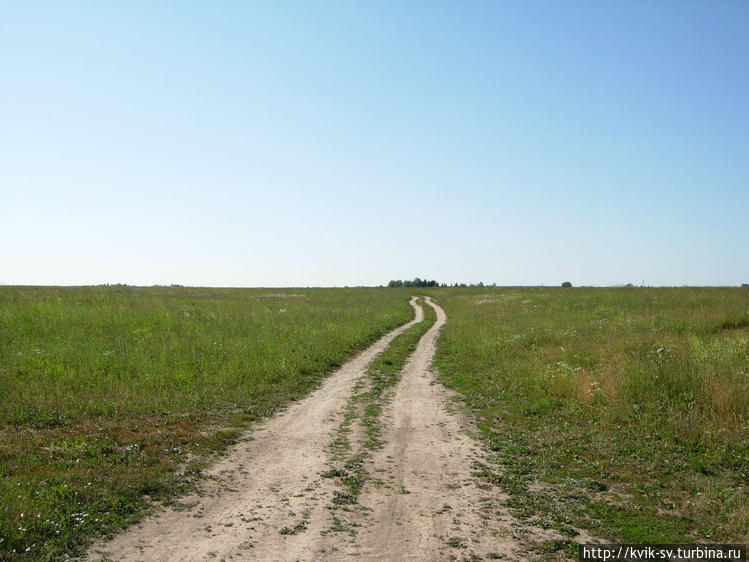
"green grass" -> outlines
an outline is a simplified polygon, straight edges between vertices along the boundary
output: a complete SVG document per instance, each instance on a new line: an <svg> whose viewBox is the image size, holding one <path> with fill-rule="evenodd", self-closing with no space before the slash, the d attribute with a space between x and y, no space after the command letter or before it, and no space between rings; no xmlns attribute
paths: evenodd
<svg viewBox="0 0 749 562"><path fill-rule="evenodd" d="M564 550L569 554L578 528L607 540L666 543L701 541L748 542L749 530L749 289L551 288L503 289L430 289L450 317L439 342L436 363L444 383L462 392L479 419L488 446L494 453L491 466L478 466L476 470L511 494L508 504L525 521L560 531L568 540L541 546L541 552Z"/></svg>
<svg viewBox="0 0 749 562"><path fill-rule="evenodd" d="M211 454L226 447L249 422L268 415L313 388L323 377L389 329L410 320L409 289L279 290L152 288L0 288L0 555L0 559L21 555L36 559L55 559L79 553L93 538L113 532L141 517L150 499L169 502L190 487ZM508 503L516 516L532 524L557 530L564 538L539 545L538 556L572 555L578 528L605 539L635 542L748 541L749 525L749 289L649 289L463 288L429 290L450 317L439 341L436 364L445 383L461 391L478 418L492 456L488 465L476 465L475 471L510 494ZM370 385L360 389L355 417L366 432L362 451L341 450L343 465L330 477L341 478L340 509L361 489L360 455L380 445L379 413L410 352L434 320L432 309L424 304L426 320L400 336L370 367Z"/></svg>
<svg viewBox="0 0 749 562"><path fill-rule="evenodd" d="M141 517L150 499L168 501L187 489L205 463L206 455L223 449L251 421L267 415L313 388L323 377L388 330L413 318L407 291L367 289L322 290L142 288L120 287L61 288L0 287L0 506L0 559L25 554L36 559L54 559L79 553L92 538L112 532Z"/></svg>

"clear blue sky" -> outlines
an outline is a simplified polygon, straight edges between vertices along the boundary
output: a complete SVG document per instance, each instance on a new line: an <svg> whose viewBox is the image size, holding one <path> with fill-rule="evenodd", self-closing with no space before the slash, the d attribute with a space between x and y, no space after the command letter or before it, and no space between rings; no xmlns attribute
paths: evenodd
<svg viewBox="0 0 749 562"><path fill-rule="evenodd" d="M23 2L0 0L0 284L172 283L226 286L286 286L379 284L397 276L508 284L697 284L749 283L749 1L615 1L293 2Z"/></svg>

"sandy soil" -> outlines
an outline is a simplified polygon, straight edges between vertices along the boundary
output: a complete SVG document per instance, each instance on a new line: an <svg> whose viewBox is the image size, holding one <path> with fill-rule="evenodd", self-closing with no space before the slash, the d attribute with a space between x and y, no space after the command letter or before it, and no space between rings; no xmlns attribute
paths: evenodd
<svg viewBox="0 0 749 562"><path fill-rule="evenodd" d="M88 560L345 560L439 560L496 557L523 560L523 544L517 534L520 527L504 510L500 492L473 476L473 462L482 459L483 451L470 434L472 429L453 404L451 393L435 382L429 369L440 327L447 321L443 310L426 298L426 302L437 311L437 321L420 341L408 362L382 416L384 446L369 457L365 466L370 477L355 507L333 510L331 502L337 483L321 475L334 464L332 444L357 380L363 380L368 365L397 335L424 318L422 309L412 298L415 320L389 333L328 378L320 389L256 428L211 469L199 494L185 499L177 507L164 510L107 543L95 545L89 552ZM336 529L333 518L343 519L343 528ZM521 529L526 536L535 530Z"/></svg>

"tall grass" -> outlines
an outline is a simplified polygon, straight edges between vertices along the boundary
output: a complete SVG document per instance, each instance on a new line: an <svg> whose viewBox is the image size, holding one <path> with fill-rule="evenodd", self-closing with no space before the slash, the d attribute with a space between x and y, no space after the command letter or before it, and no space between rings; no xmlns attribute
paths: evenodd
<svg viewBox="0 0 749 562"><path fill-rule="evenodd" d="M437 362L446 382L460 390L485 421L483 426L504 476L505 487L515 495L510 503L531 520L543 519L574 536L575 525L607 538L637 541L673 542L711 538L746 540L749 534L749 291L745 289L679 288L553 289L443 289L433 292L450 317L439 344ZM537 479L553 485L547 488L533 482Z"/></svg>
<svg viewBox="0 0 749 562"><path fill-rule="evenodd" d="M21 555L53 559L78 552L91 537L109 532L140 517L147 497L166 499L183 490L187 479L178 476L179 469L193 475L200 469L199 456L223 448L246 422L266 415L309 390L325 375L388 330L412 318L407 292L370 289L206 289L108 287L64 288L0 287L0 506L0 558Z"/></svg>

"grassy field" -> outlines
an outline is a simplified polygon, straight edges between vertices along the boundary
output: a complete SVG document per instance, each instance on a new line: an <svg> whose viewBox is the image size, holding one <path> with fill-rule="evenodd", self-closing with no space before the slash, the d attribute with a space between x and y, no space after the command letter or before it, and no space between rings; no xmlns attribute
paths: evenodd
<svg viewBox="0 0 749 562"><path fill-rule="evenodd" d="M50 560L78 552L93 537L105 535L141 517L149 499L167 500L184 491L200 470L208 454L225 448L248 423L306 393L343 361L388 330L409 320L413 313L408 303L409 290L347 289L336 290L212 289L106 287L76 288L32 288L0 287L0 506L0 559L15 555Z"/></svg>
<svg viewBox="0 0 749 562"><path fill-rule="evenodd" d="M225 448L248 423L303 395L350 356L413 315L407 300L415 289L210 289L114 287L62 288L0 287L0 546L0 558L55 559L78 552L94 537L106 535L142 517L151 499L168 502L190 487L211 455ZM565 538L536 545L539 556L572 556L581 530L603 539L633 542L749 541L749 289L429 288L417 292L431 294L449 315L438 345L436 364L445 383L461 392L477 417L492 456L489 464L474 469L509 494L508 503L516 516L534 525L557 530ZM406 358L435 316L425 305L426 321L403 334L371 365L369 385L352 398L352 411L366 428L365 451L341 450L342 491L354 497L361 455L379 444L379 411Z"/></svg>
<svg viewBox="0 0 749 562"><path fill-rule="evenodd" d="M566 539L537 545L551 556L575 554L573 544L579 528L601 538L632 542L749 541L749 289L551 288L503 289L429 289L451 318L442 333L436 362L444 382L460 391L479 418L489 448L496 453L491 465L475 468L511 495L508 502L517 516L542 527L557 529Z"/></svg>

